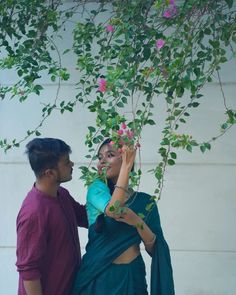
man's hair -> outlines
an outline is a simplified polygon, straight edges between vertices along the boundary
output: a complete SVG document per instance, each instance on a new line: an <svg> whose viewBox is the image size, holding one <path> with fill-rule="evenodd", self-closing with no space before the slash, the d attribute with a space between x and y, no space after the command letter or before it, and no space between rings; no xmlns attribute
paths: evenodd
<svg viewBox="0 0 236 295"><path fill-rule="evenodd" d="M51 169L56 168L60 159L63 155L70 154L71 150L70 146L63 141L59 139L53 138L35 138L29 142L26 146L26 153L28 157L31 167L37 177L41 176L44 173L46 169Z"/></svg>

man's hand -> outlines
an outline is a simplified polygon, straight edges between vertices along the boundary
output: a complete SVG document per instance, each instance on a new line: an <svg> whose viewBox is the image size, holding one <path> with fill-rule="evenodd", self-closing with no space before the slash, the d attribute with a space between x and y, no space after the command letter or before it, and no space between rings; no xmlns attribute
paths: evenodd
<svg viewBox="0 0 236 295"><path fill-rule="evenodd" d="M43 295L41 283L42 282L38 279L39 280L29 281L23 281L24 283L24 287L27 295Z"/></svg>

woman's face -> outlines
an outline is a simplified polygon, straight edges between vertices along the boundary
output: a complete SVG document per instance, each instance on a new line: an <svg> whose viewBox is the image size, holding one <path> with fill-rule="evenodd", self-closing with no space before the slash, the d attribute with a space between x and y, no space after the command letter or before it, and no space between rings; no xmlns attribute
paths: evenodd
<svg viewBox="0 0 236 295"><path fill-rule="evenodd" d="M100 172L103 168L106 169L107 178L112 180L114 184L115 183L116 183L118 178L122 162L122 157L120 152L119 152L110 145L106 144L107 145L102 146L99 151L98 156L99 161L97 167Z"/></svg>

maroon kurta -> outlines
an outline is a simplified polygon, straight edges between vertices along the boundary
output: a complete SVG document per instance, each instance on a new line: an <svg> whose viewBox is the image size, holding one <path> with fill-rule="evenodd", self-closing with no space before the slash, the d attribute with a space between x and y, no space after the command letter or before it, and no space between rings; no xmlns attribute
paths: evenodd
<svg viewBox="0 0 236 295"><path fill-rule="evenodd" d="M44 295L69 295L71 290L75 272L81 260L81 254L77 226L88 227L85 207L74 200L66 189L60 187L56 198L51 197L37 190L34 186L25 199L23 203L17 218L17 260L16 265L19 272L19 284L18 295L26 295L22 280L33 280L40 279L41 281Z"/></svg>

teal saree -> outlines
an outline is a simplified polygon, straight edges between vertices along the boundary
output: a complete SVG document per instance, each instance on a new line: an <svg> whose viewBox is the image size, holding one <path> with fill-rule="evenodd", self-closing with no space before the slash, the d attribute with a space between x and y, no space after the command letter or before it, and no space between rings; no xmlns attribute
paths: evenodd
<svg viewBox="0 0 236 295"><path fill-rule="evenodd" d="M82 259L81 265L77 273L73 288L72 295L144 295L148 294L147 289L145 275L145 267L141 255L134 259L131 263L118 265L112 263L115 259L131 246L135 244L140 244L141 240L135 228L126 224L105 216L103 227L101 232L96 232L94 223L89 228L88 243L86 247L86 252ZM150 295L175 295L171 262L169 248L164 238L160 223L157 205L155 203L150 212L147 212L145 208L151 202L150 196L144 193L138 192L131 197L127 206L137 213L141 213L145 216L144 220L157 236L152 254L151 273L151 286Z"/></svg>

